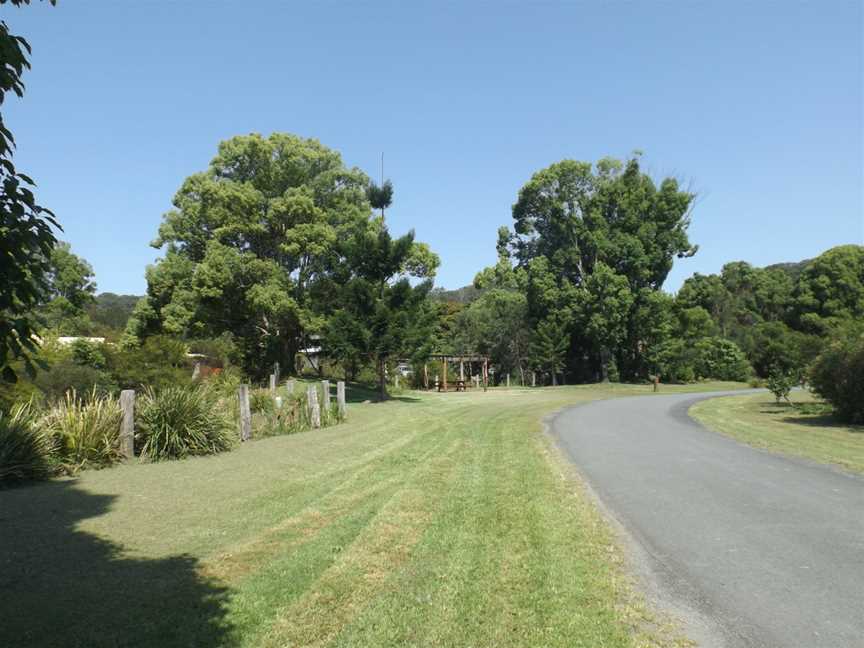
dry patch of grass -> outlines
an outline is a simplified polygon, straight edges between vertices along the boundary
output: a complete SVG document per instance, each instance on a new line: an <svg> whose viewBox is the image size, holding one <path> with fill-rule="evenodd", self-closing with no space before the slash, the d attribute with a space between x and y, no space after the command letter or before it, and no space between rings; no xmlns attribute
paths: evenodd
<svg viewBox="0 0 864 648"><path fill-rule="evenodd" d="M762 393L745 396L723 397L700 402L690 408L690 414L707 427L758 448L810 459L821 463L834 464L850 471L864 474L864 426L851 426L838 423L822 411L817 402L809 392L797 391L790 395L795 407L785 403L777 404L770 394Z"/></svg>

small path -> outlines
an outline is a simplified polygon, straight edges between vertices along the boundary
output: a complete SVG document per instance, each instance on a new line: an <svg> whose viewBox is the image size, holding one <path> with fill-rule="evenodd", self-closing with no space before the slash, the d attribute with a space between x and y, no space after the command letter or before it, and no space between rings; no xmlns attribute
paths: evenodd
<svg viewBox="0 0 864 648"><path fill-rule="evenodd" d="M595 402L565 410L552 421L552 432L605 506L623 526L636 545L661 599L675 609L692 611L688 631L708 645L777 648L864 648L864 479L809 462L768 454L707 430L686 414L690 406L701 399L740 392L718 392L698 395L683 394L625 398Z"/></svg>

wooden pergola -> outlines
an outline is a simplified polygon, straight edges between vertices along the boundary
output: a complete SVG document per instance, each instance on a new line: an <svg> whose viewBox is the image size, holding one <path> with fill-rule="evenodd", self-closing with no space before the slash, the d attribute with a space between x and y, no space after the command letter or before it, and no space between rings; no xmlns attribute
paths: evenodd
<svg viewBox="0 0 864 648"><path fill-rule="evenodd" d="M474 376L472 369L474 363L478 363L481 369L478 379L482 381L484 391L488 389L489 357L484 355L472 354L455 355L451 354L430 354L430 360L440 361L441 367L440 380L436 379L437 390L446 392L448 388L448 366L451 362L459 364L459 377L456 383L456 391L462 391L466 390L465 369L465 363L468 362L469 379ZM424 363L424 388L429 389L428 365Z"/></svg>

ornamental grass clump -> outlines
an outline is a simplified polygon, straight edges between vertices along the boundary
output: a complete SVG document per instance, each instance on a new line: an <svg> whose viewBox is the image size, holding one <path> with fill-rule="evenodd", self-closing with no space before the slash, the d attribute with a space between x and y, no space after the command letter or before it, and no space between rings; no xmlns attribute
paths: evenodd
<svg viewBox="0 0 864 648"><path fill-rule="evenodd" d="M136 412L136 444L140 449L140 455L153 461L184 458L191 456L213 454L230 449L234 444L237 436L231 421L209 390L201 387L172 386L156 391L148 389L140 400Z"/></svg>
<svg viewBox="0 0 864 648"><path fill-rule="evenodd" d="M42 432L52 440L60 468L67 473L74 474L85 467L104 467L120 461L124 458L119 449L119 430L121 418L121 412L118 401L110 396L97 394L94 389L86 399L79 397L75 390L71 390L66 393L64 398L53 405L38 422Z"/></svg>
<svg viewBox="0 0 864 648"><path fill-rule="evenodd" d="M0 487L27 480L45 479L51 476L54 471L50 457L53 449L52 440L39 428L34 406L30 402L14 406L10 413L5 415L0 411Z"/></svg>

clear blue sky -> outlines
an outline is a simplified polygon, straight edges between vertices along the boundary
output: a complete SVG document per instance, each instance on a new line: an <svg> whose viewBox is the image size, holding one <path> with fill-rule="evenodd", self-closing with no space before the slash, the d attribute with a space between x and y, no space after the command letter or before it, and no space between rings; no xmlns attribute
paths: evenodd
<svg viewBox="0 0 864 648"><path fill-rule="evenodd" d="M443 258L437 284L451 289L471 282L476 271L494 261L496 228L511 221L510 209L518 190L532 173L564 157L591 161L640 149L651 174L674 174L700 193L690 232L702 249L693 259L677 263L665 287L674 291L692 272L717 272L726 261L742 259L758 265L811 257L836 244L864 242L862 91L862 7L861 2L565 2L548 3L192 2L108 2L60 0L59 4L0 9L12 31L29 38L34 52L24 100L9 98L3 113L18 142L17 166L37 180L39 201L56 211L74 250L92 263L100 290L142 294L144 268L161 254L148 245L183 178L206 167L219 141L239 133L285 131L316 138L342 152L345 162L377 176L381 150L397 193L387 219L397 233L411 228Z"/></svg>

